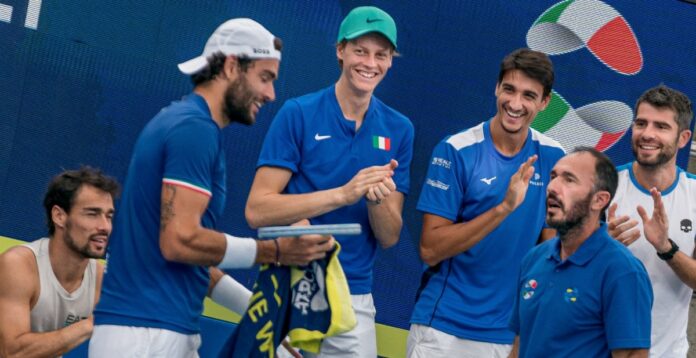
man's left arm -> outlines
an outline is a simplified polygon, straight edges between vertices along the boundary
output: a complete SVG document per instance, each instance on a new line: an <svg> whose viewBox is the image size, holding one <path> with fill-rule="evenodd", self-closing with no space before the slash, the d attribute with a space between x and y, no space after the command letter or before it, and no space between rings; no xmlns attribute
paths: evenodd
<svg viewBox="0 0 696 358"><path fill-rule="evenodd" d="M671 250L673 244L669 241L668 224L668 217L660 193L655 187L650 190L654 205L653 216L649 218L646 211L642 206L638 206L637 210L643 222L644 234L647 241L653 245L657 253L665 253ZM666 262L680 279L680 280L693 289L696 289L696 261L694 258L696 251L690 256L681 251L676 252L671 259L665 260Z"/></svg>

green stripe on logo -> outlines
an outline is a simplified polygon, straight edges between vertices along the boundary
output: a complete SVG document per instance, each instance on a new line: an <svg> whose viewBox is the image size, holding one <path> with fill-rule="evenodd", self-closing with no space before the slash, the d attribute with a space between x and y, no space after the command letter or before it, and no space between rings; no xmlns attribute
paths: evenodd
<svg viewBox="0 0 696 358"><path fill-rule="evenodd" d="M573 0L566 0L554 6L541 15L539 19L533 24L535 25L547 22L556 23L565 9L572 3L575 1Z"/></svg>
<svg viewBox="0 0 696 358"><path fill-rule="evenodd" d="M557 124L566 114L570 110L570 105L554 91L552 91L550 102L545 110L538 113L531 126L533 128L538 131L543 133L545 132Z"/></svg>

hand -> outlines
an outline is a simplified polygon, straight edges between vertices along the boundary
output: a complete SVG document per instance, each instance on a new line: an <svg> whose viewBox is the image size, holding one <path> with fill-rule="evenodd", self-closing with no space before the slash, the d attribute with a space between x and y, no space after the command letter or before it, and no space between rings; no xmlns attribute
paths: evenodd
<svg viewBox="0 0 696 358"><path fill-rule="evenodd" d="M507 192L503 201L501 204L506 212L512 212L523 202L529 185L529 182L534 172L534 168L533 165L537 159L537 155L530 156L525 163L521 164L517 172L511 177Z"/></svg>
<svg viewBox="0 0 696 358"><path fill-rule="evenodd" d="M389 196L392 192L396 191L396 185L392 178L384 178L383 181L369 188L366 198L369 203L379 204Z"/></svg>
<svg viewBox="0 0 696 358"><path fill-rule="evenodd" d="M282 237L277 239L279 247L280 254L278 259L281 264L291 266L291 265L302 266L306 265L312 261L326 257L326 253L334 248L335 242L333 236L311 235L303 235L299 237ZM306 226L311 225L307 219L302 220L292 225L294 226Z"/></svg>
<svg viewBox="0 0 696 358"><path fill-rule="evenodd" d="M340 188L342 194L344 199L344 205L351 205L367 194L370 188L381 183L384 179L391 178L394 172L394 169L398 166L398 162L392 159L390 163L380 166L373 166L360 170L350 181Z"/></svg>
<svg viewBox="0 0 696 358"><path fill-rule="evenodd" d="M610 236L617 240L626 246L628 246L640 238L640 231L637 227L638 221L634 219L630 219L629 215L624 215L617 218L616 215L618 204L614 203L608 208L607 227Z"/></svg>
<svg viewBox="0 0 696 358"><path fill-rule="evenodd" d="M654 186L650 191L654 205L653 213L652 217L648 217L647 212L640 204L637 208L638 213L643 221L643 227L646 240L652 244L659 253L670 251L671 245L668 240L668 217L665 211L664 205L661 198L661 194Z"/></svg>

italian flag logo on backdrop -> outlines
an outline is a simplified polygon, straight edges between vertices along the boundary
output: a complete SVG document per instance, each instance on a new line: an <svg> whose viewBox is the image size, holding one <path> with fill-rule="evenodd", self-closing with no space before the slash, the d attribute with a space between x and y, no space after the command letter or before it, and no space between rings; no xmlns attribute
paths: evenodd
<svg viewBox="0 0 696 358"><path fill-rule="evenodd" d="M382 149L380 150L390 151L390 138L386 137L378 136L373 136L373 141L372 139L373 147L373 148Z"/></svg>

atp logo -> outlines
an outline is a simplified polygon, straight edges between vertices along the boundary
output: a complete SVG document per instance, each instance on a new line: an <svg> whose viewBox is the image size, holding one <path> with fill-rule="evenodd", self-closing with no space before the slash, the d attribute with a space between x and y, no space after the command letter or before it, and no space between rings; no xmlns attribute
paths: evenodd
<svg viewBox="0 0 696 358"><path fill-rule="evenodd" d="M544 11L533 24L527 33L526 40L529 48L551 55L561 55L585 48L602 63L615 72L621 75L635 75L642 70L644 63L639 43L628 22L619 12L609 5L599 0L567 0L558 3ZM532 125L533 128L557 140L568 150L578 146L591 146L600 151L605 151L619 141L629 128L633 119L632 108L620 101L608 100L587 104L576 109L557 92L552 90L550 103L545 110L539 113Z"/></svg>

